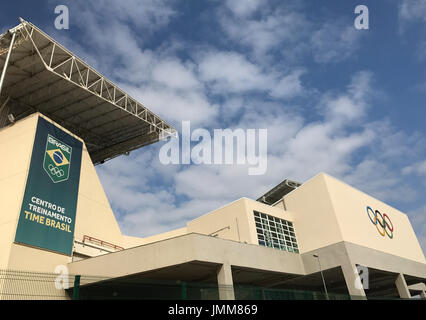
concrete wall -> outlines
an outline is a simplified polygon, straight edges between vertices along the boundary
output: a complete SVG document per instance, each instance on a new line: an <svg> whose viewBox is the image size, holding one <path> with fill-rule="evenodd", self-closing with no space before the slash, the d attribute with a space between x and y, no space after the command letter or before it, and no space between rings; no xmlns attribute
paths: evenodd
<svg viewBox="0 0 426 320"><path fill-rule="evenodd" d="M246 202L244 198L242 198L214 211L213 211L187 223L187 227L188 233L197 233L215 236L224 239L242 242L252 243L252 239L248 227Z"/></svg>
<svg viewBox="0 0 426 320"><path fill-rule="evenodd" d="M10 126L0 129L0 228L0 269L4 269L8 268L11 244L14 240L18 220L18 216L26 184L26 180L28 173L34 139L35 128L37 123L37 116L31 116L24 121L20 121Z"/></svg>
<svg viewBox="0 0 426 320"><path fill-rule="evenodd" d="M246 198L242 198L220 208L201 216L187 223L186 227L159 234L154 236L143 238L124 236L123 240L125 248L130 248L180 236L185 234L196 233L249 244L258 244L258 241L253 211L261 212L266 214L293 222L293 216L289 211L284 211L282 207L274 207Z"/></svg>
<svg viewBox="0 0 426 320"><path fill-rule="evenodd" d="M424 255L407 215L400 211L328 175L323 175L328 189L335 213L344 241L356 244L383 252L423 263L425 263ZM379 210L382 214L386 213L389 217L394 227L393 238L388 237L386 234L382 236L377 229L375 225L371 222L366 210L366 206L370 206L374 210Z"/></svg>
<svg viewBox="0 0 426 320"><path fill-rule="evenodd" d="M291 212L294 220L294 227L300 253L307 252L336 243L341 242L343 239L341 232L333 207L325 179L325 175L321 174L316 176L288 194L284 198L286 209Z"/></svg>
<svg viewBox="0 0 426 320"><path fill-rule="evenodd" d="M86 235L123 247L124 245L120 229L103 188L98 177L95 169L91 161L89 154L84 144L83 148L79 190L75 231L75 239L79 240L83 240L83 236Z"/></svg>
<svg viewBox="0 0 426 320"><path fill-rule="evenodd" d="M143 238L128 236L123 236L123 243L125 248L130 248L138 246L156 242L176 237L187 234L187 228L185 227L163 233Z"/></svg>
<svg viewBox="0 0 426 320"><path fill-rule="evenodd" d="M422 250L408 218L404 213L324 173L316 176L285 196L284 200L287 210L292 213L294 219L295 231L301 253L307 252L336 243L343 241L352 243L419 262L424 263L425 259ZM367 206L386 214L390 217L394 227L393 238L380 235L375 225L371 222L366 210Z"/></svg>
<svg viewBox="0 0 426 320"><path fill-rule="evenodd" d="M119 277L181 264L194 261L201 261L216 264L226 264L236 266L276 272L285 272L297 274L304 274L303 262L300 255L255 245L247 245L237 242L196 234L189 234L173 238L146 245L133 248L123 251L74 262L69 264L71 274L79 274L110 277ZM150 257L148 260L140 257Z"/></svg>
<svg viewBox="0 0 426 320"><path fill-rule="evenodd" d="M53 272L57 265L66 264L71 261L71 257L23 245L13 243L15 235L29 168L37 123L38 115L53 123L51 120L37 113L0 130L0 193L1 197L0 206L0 269L25 270L44 272ZM123 246L123 239L120 230L86 148L83 143L81 171L74 238L80 240L86 235L100 239L116 245ZM61 129L71 134L68 130Z"/></svg>
<svg viewBox="0 0 426 320"><path fill-rule="evenodd" d="M258 244L258 240L257 235L253 212L256 211L293 222L292 214L279 207L273 207L248 198L242 198L189 222L187 225L187 233L197 233L215 236L223 239L236 241L249 244Z"/></svg>

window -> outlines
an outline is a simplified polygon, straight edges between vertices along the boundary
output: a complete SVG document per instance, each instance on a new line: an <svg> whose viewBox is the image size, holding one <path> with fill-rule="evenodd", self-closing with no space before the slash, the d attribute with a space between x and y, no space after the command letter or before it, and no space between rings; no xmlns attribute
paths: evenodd
<svg viewBox="0 0 426 320"><path fill-rule="evenodd" d="M256 223L256 227L259 245L278 249L290 252L300 253L299 252L294 231L294 227L292 222L277 218L269 215L254 211L254 218Z"/></svg>

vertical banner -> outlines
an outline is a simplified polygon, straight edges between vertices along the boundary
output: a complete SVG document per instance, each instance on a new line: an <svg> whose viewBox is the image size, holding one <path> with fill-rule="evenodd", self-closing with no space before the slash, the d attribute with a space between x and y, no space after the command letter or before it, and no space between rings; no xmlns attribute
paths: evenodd
<svg viewBox="0 0 426 320"><path fill-rule="evenodd" d="M72 255L73 240L78 194L82 153L82 142L73 137L43 118L39 116L35 137L28 176L15 239L15 243L20 243L68 255Z"/></svg>

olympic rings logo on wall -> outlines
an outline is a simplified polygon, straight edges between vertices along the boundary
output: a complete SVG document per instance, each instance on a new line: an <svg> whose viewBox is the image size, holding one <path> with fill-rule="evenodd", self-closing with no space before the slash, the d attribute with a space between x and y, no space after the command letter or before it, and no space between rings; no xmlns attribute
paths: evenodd
<svg viewBox="0 0 426 320"><path fill-rule="evenodd" d="M392 223L389 217L386 213L381 213L377 210L373 210L371 207L367 206L367 213L371 221L376 227L379 233L383 236L385 236L385 234L391 239L393 238L393 234L394 228Z"/></svg>

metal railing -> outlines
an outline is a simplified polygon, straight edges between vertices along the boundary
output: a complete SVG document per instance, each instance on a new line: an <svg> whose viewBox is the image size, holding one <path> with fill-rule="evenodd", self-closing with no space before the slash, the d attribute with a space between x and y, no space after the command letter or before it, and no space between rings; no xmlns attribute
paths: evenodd
<svg viewBox="0 0 426 320"><path fill-rule="evenodd" d="M114 248L116 250L124 250L124 248L119 246L100 239L95 238L84 234L82 243L85 244L85 241L88 241L98 245L101 246Z"/></svg>
<svg viewBox="0 0 426 320"><path fill-rule="evenodd" d="M0 270L0 300L73 300L193 300L216 300L226 291L234 291L235 300L349 300L358 298L346 294L328 293L328 297L322 292L294 290L265 288L256 286L241 285L227 286L219 286L215 283L193 282L134 278L130 279L115 279L104 277L77 275L61 275L53 273L44 273L24 271ZM384 297L380 299L394 299Z"/></svg>

